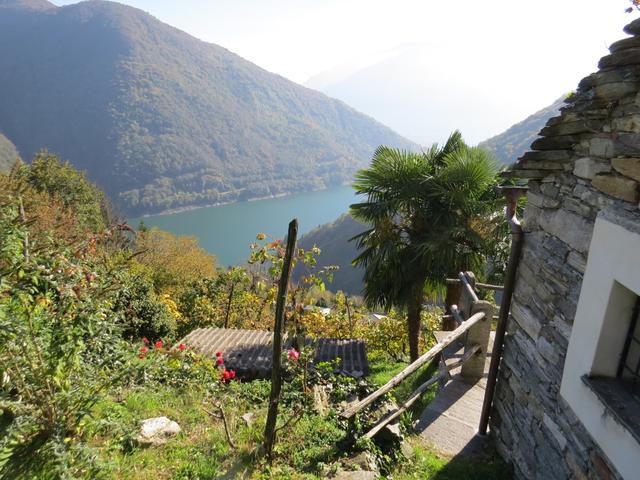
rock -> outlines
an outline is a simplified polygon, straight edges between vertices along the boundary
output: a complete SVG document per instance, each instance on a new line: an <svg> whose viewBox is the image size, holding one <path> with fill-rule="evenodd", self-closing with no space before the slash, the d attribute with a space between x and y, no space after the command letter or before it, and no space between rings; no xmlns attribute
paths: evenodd
<svg viewBox="0 0 640 480"><path fill-rule="evenodd" d="M624 32L630 35L640 35L640 18L639 18L626 25L623 29Z"/></svg>
<svg viewBox="0 0 640 480"><path fill-rule="evenodd" d="M403 435L402 435L399 422L394 422L396 423L391 423L386 425L380 432L384 437L386 439L392 440L400 442L403 440Z"/></svg>
<svg viewBox="0 0 640 480"><path fill-rule="evenodd" d="M555 208L559 206L559 201L552 198L547 197L543 195L539 195L532 192L527 192L527 198L528 202L540 208Z"/></svg>
<svg viewBox="0 0 640 480"><path fill-rule="evenodd" d="M598 68L602 69L612 67L639 64L640 62L640 48L628 48L630 49L620 50L601 58L598 64Z"/></svg>
<svg viewBox="0 0 640 480"><path fill-rule="evenodd" d="M556 210L554 211L543 211L538 220L539 225L547 232L559 238L572 248L580 252L587 252L590 242L594 224L589 222L584 218L568 211L562 210Z"/></svg>
<svg viewBox="0 0 640 480"><path fill-rule="evenodd" d="M593 179L597 174L611 172L611 165L606 162L600 161L587 157L581 158L575 161L573 173L580 178L589 179Z"/></svg>
<svg viewBox="0 0 640 480"><path fill-rule="evenodd" d="M617 51L636 47L640 47L640 37L630 37L632 38L627 38L614 42L609 48L610 52L613 53Z"/></svg>
<svg viewBox="0 0 640 480"><path fill-rule="evenodd" d="M366 471L377 472L378 470L375 457L374 455L367 451L363 451L353 457L347 459L342 462L345 468L353 470L362 470Z"/></svg>
<svg viewBox="0 0 640 480"><path fill-rule="evenodd" d="M318 385L314 385L312 390L313 394L314 408L319 415L324 416L328 413L330 409L328 396L326 391L323 386Z"/></svg>
<svg viewBox="0 0 640 480"><path fill-rule="evenodd" d="M242 420L246 423L247 426L251 426L255 421L256 417L255 413L251 412L247 412L249 413L246 413L241 416Z"/></svg>
<svg viewBox="0 0 640 480"><path fill-rule="evenodd" d="M407 442L403 442L400 447L402 455L407 459L410 460L414 458L415 456L415 451L414 447Z"/></svg>
<svg viewBox="0 0 640 480"><path fill-rule="evenodd" d="M178 434L181 430L180 426L175 422L166 417L160 417L150 418L143 421L139 432L136 438L137 443L143 447L154 446L158 446L166 443L169 438Z"/></svg>
<svg viewBox="0 0 640 480"><path fill-rule="evenodd" d="M378 472L367 471L359 470L361 471L339 471L333 478L337 480L376 480L379 476Z"/></svg>
<svg viewBox="0 0 640 480"><path fill-rule="evenodd" d="M615 170L623 175L632 179L640 182L640 158L613 158L612 161L612 165Z"/></svg>
<svg viewBox="0 0 640 480"><path fill-rule="evenodd" d="M612 128L616 131L623 132L636 132L640 131L640 117L637 113L632 115L613 119L611 123Z"/></svg>
<svg viewBox="0 0 640 480"><path fill-rule="evenodd" d="M597 175L592 181L592 185L599 190L607 194L619 199L634 203L638 203L638 183L635 181L624 177L608 175Z"/></svg>

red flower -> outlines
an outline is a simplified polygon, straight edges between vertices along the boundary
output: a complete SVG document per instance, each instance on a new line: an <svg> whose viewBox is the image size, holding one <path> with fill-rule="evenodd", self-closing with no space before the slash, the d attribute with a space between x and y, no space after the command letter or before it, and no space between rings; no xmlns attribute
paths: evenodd
<svg viewBox="0 0 640 480"><path fill-rule="evenodd" d="M301 353L294 348L290 348L292 349L289 349L287 355L289 360L298 361Z"/></svg>
<svg viewBox="0 0 640 480"><path fill-rule="evenodd" d="M159 349L163 347L163 342L161 340L157 340L159 341L156 341L154 345L155 345L155 348Z"/></svg>
<svg viewBox="0 0 640 480"><path fill-rule="evenodd" d="M221 357L222 356L222 352L219 351L215 353L216 358L217 357Z"/></svg>
<svg viewBox="0 0 640 480"><path fill-rule="evenodd" d="M140 353L138 356L138 358L143 359L146 357L144 354Z"/></svg>
<svg viewBox="0 0 640 480"><path fill-rule="evenodd" d="M187 347L186 346L184 343L181 343L178 347L179 350L182 351L186 350Z"/></svg>
<svg viewBox="0 0 640 480"><path fill-rule="evenodd" d="M216 361L216 365L219 366L223 365L224 363L223 357L219 356Z"/></svg>
<svg viewBox="0 0 640 480"><path fill-rule="evenodd" d="M221 373L221 375L220 379L223 383L227 383L232 380L236 378L236 372L233 370L229 370L223 369Z"/></svg>
<svg viewBox="0 0 640 480"><path fill-rule="evenodd" d="M143 336L142 341L145 345L149 344L149 341L147 337L144 337Z"/></svg>
<svg viewBox="0 0 640 480"><path fill-rule="evenodd" d="M140 348L139 353L143 355L146 354L149 350L150 349L146 346L144 346Z"/></svg>

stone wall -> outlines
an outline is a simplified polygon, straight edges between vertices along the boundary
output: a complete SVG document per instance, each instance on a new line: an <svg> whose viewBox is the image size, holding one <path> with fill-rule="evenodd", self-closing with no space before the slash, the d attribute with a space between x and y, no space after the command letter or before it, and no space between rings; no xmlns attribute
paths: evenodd
<svg viewBox="0 0 640 480"><path fill-rule="evenodd" d="M624 28L632 36L614 43L610 48L611 54L600 60L599 71L582 80L576 93L569 98L560 116L551 119L526 154L518 160L511 174L529 180L528 203L524 215L525 243L518 273L491 423L491 430L500 453L514 465L516 478L536 479L597 478L621 478L559 394L565 358L583 278L593 226L597 214L639 224L640 138L640 19Z"/></svg>

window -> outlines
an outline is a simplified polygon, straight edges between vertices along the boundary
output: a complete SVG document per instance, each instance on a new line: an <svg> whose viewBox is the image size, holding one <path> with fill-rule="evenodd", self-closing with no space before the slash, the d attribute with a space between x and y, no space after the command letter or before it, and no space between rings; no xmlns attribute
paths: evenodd
<svg viewBox="0 0 640 480"><path fill-rule="evenodd" d="M637 309L640 286L640 226L609 221L600 215L596 220L589 250L588 258L565 361L560 393L597 444L624 478L636 478L640 467L640 377L637 373L640 359L640 320Z"/></svg>
<svg viewBox="0 0 640 480"><path fill-rule="evenodd" d="M617 376L623 383L634 397L639 398L640 394L640 323L639 319L640 315L640 297L637 297L635 305L633 310L629 327L621 355L620 361L617 372Z"/></svg>

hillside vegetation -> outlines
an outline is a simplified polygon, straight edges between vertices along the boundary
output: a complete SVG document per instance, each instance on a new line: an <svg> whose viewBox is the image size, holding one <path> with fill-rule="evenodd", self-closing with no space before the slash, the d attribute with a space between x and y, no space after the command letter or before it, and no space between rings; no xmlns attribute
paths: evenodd
<svg viewBox="0 0 640 480"><path fill-rule="evenodd" d="M356 220L349 214L344 214L333 222L322 225L303 236L298 243L307 250L315 245L321 250L318 261L322 265L334 265L339 267L334 273L330 288L334 291L340 290L351 295L361 295L363 286L363 268L353 266L351 262L358 256L357 243L348 241L368 228L364 224Z"/></svg>
<svg viewBox="0 0 640 480"><path fill-rule="evenodd" d="M552 104L531 115L524 120L514 125L502 133L486 140L480 143L479 146L492 152L501 163L507 165L513 163L530 148L531 144L539 135L540 130L544 127L549 119L559 114L560 109L564 104L566 95L559 98Z"/></svg>
<svg viewBox="0 0 640 480"><path fill-rule="evenodd" d="M225 202L321 188L345 183L357 169L366 165L374 149L381 143L406 148L418 147L377 122L342 103L266 71L219 46L205 43L161 22L141 10L110 2L96 0L58 8L45 1L0 0L0 127L27 159L44 147L56 152L89 175L128 214L148 213L172 208Z"/></svg>

